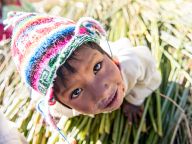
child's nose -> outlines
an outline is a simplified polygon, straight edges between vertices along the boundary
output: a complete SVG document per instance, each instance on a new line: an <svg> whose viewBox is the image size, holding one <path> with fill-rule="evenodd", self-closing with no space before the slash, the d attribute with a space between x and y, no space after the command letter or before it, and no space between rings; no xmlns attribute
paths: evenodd
<svg viewBox="0 0 192 144"><path fill-rule="evenodd" d="M105 96L108 92L109 91L109 87L110 87L108 83L104 82L101 82L96 85L96 90L95 88L96 93L102 97L106 97Z"/></svg>
<svg viewBox="0 0 192 144"><path fill-rule="evenodd" d="M104 88L107 89L109 88L109 84L105 83L104 84Z"/></svg>
<svg viewBox="0 0 192 144"><path fill-rule="evenodd" d="M95 80L96 85L101 89L105 89L109 88L109 81L107 77L101 76Z"/></svg>
<svg viewBox="0 0 192 144"><path fill-rule="evenodd" d="M94 100L95 102L102 98L103 96L104 98L106 94L105 94L107 90L108 86L108 84L104 83L98 83L100 84L96 83L92 83L94 84L89 84L88 89L89 93L88 91L89 95L89 98L91 98L93 102Z"/></svg>

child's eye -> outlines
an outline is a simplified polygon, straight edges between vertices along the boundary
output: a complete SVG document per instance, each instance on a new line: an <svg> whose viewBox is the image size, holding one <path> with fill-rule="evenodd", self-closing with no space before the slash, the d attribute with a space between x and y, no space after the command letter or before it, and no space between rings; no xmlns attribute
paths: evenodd
<svg viewBox="0 0 192 144"><path fill-rule="evenodd" d="M99 70L100 70L102 66L102 62L97 62L99 63L95 64L94 68L93 69L95 75Z"/></svg>
<svg viewBox="0 0 192 144"><path fill-rule="evenodd" d="M78 97L82 91L82 89L80 88L75 89L72 93L71 96L72 100L73 99Z"/></svg>

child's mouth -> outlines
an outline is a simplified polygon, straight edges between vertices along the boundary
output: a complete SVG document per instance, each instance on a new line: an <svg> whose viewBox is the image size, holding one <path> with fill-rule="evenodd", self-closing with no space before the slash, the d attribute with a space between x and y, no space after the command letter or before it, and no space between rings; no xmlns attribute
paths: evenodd
<svg viewBox="0 0 192 144"><path fill-rule="evenodd" d="M111 107L114 103L115 102L117 97L118 89L116 89L116 91L108 98L106 98L108 99L103 102L103 106L104 108Z"/></svg>

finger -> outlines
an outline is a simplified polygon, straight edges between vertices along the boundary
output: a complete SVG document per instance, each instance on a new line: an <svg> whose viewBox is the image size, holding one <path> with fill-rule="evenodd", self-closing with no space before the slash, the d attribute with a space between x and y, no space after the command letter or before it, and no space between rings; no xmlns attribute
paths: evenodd
<svg viewBox="0 0 192 144"><path fill-rule="evenodd" d="M144 112L139 111L138 114L139 118L141 118L143 113Z"/></svg>
<svg viewBox="0 0 192 144"><path fill-rule="evenodd" d="M134 122L137 124L138 124L137 113L133 113Z"/></svg>
<svg viewBox="0 0 192 144"><path fill-rule="evenodd" d="M140 109L140 110L143 114L144 110L144 105L142 105Z"/></svg>
<svg viewBox="0 0 192 144"><path fill-rule="evenodd" d="M123 110L124 113L128 113L128 111L129 113L128 108L124 107Z"/></svg>
<svg viewBox="0 0 192 144"><path fill-rule="evenodd" d="M127 115L128 119L128 123L131 124L132 124L132 114L129 114Z"/></svg>
<svg viewBox="0 0 192 144"><path fill-rule="evenodd" d="M77 144L76 140L75 139L71 141L71 144Z"/></svg>
<svg viewBox="0 0 192 144"><path fill-rule="evenodd" d="M77 144L76 140L75 139L71 137L69 140L70 144Z"/></svg>

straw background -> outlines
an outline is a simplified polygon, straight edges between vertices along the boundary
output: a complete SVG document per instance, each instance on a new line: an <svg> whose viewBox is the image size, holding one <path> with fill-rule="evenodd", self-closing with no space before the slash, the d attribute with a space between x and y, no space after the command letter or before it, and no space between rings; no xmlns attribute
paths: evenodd
<svg viewBox="0 0 192 144"><path fill-rule="evenodd" d="M192 52L192 2L189 0L184 1L180 0L175 1L171 0L160 0L162 1L150 0L146 1L140 0L86 0L78 0L65 1L63 0L51 2L39 2L32 5L23 0L21 11L38 11L70 18L76 20L82 16L90 16L101 21L106 27L110 41L114 41L122 37L128 37L134 46L141 45L145 45L150 48L157 61L157 65L162 76L162 83L160 88L152 94L152 96L146 99L144 112L139 125L133 124L129 124L120 109L109 114L101 114L97 115L93 118L86 116L81 116L70 119L61 118L59 125L66 134L71 134L77 139L79 144L98 144L102 143L107 144L111 143L116 144L140 143L153 144L192 144ZM30 98L30 93L21 80L19 75L11 58L10 49L10 44L9 40L2 40L0 44L0 107L4 112L7 118L16 123L18 128L25 136L29 142L34 144L43 143L53 144L63 142L57 133L53 131L43 123L43 119L35 109L35 105ZM3 12L6 12L15 8L5 7Z"/></svg>

